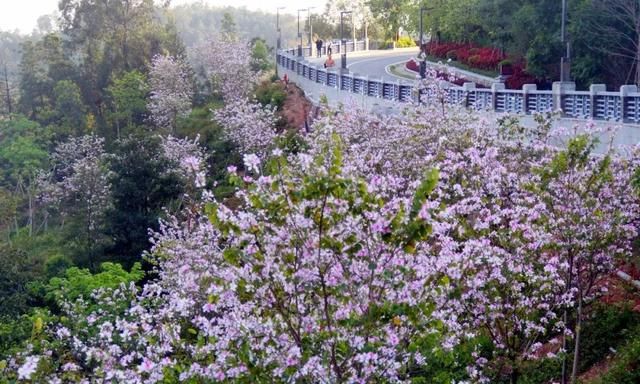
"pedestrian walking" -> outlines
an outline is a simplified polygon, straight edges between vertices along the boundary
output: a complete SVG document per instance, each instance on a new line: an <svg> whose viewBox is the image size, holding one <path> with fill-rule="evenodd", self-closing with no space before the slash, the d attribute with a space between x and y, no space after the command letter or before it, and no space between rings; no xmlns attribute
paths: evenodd
<svg viewBox="0 0 640 384"><path fill-rule="evenodd" d="M331 39L328 43L327 48L327 55L331 55L332 53L332 42Z"/></svg>
<svg viewBox="0 0 640 384"><path fill-rule="evenodd" d="M318 58L322 57L322 51L321 51L323 46L323 42L321 39L317 39L316 41L317 55Z"/></svg>
<svg viewBox="0 0 640 384"><path fill-rule="evenodd" d="M324 64L324 68L329 68L334 66L335 64L334 60L332 59L332 55L330 54L328 54L328 58L325 62Z"/></svg>

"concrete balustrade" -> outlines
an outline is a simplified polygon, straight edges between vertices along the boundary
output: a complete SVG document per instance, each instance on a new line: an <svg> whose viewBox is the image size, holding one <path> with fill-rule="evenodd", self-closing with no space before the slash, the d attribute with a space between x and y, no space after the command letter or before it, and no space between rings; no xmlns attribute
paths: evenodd
<svg viewBox="0 0 640 384"><path fill-rule="evenodd" d="M521 90L507 90L504 83L495 82L490 89L477 88L475 83L465 83L459 87L448 83L439 85L446 94L449 102L477 110L489 110L497 112L528 114L561 111L564 117L615 121L623 123L640 123L640 92L636 85L623 85L618 92L607 91L604 84L592 84L588 91L577 91L574 82L554 82L551 91L538 90L536 84L525 84ZM277 65L315 83L320 84L335 91L400 103L415 103L431 96L433 92L426 90L417 91L412 82L403 81L389 82L379 78L370 78L366 76L345 72L338 68L322 68L305 60L313 51L307 47L302 47L303 57L298 56L296 48L278 51L276 58ZM369 42L361 41L348 41L344 46L347 52L366 50ZM334 44L333 53L340 53L340 46Z"/></svg>

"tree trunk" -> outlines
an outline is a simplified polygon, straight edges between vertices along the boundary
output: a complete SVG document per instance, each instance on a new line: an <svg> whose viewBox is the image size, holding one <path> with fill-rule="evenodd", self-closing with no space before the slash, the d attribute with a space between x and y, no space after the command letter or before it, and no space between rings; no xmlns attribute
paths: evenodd
<svg viewBox="0 0 640 384"><path fill-rule="evenodd" d="M580 341L581 329L582 305L582 296L580 295L579 299L577 312L576 317L575 338L574 349L574 355L572 371L571 380L571 384L576 384L577 380L579 364Z"/></svg>
<svg viewBox="0 0 640 384"><path fill-rule="evenodd" d="M8 79L8 72L6 62L4 65L4 76L6 91L6 97L8 112L9 117L10 121L12 119L11 114L12 116L12 106L11 97Z"/></svg>
<svg viewBox="0 0 640 384"><path fill-rule="evenodd" d="M510 384L517 384L519 377L520 374L518 369L514 367L513 367L512 371L510 375Z"/></svg>
<svg viewBox="0 0 640 384"><path fill-rule="evenodd" d="M568 371L567 362L567 341L566 332L563 332L562 339L562 347L564 354L562 361L562 371L561 384L567 384ZM567 277L566 287L565 294L569 292L573 283L573 279L574 257L572 250L570 250L569 257L569 273ZM568 312L566 307L563 314L563 324L566 329L568 322Z"/></svg>
<svg viewBox="0 0 640 384"><path fill-rule="evenodd" d="M120 139L120 123L119 114L117 106L115 108L115 112L116 118L115 116L116 128L116 135L117 139Z"/></svg>
<svg viewBox="0 0 640 384"><path fill-rule="evenodd" d="M562 360L561 375L561 384L567 384L567 362L566 355L567 341L566 332L563 332L562 337L562 349L564 352L564 356ZM563 313L563 321L565 328L568 320L568 314L566 308Z"/></svg>
<svg viewBox="0 0 640 384"><path fill-rule="evenodd" d="M353 22L352 25L352 30L353 46L353 50L355 53L356 49L356 31L355 22ZM353 16L352 19L353 21Z"/></svg>
<svg viewBox="0 0 640 384"><path fill-rule="evenodd" d="M365 50L369 50L369 46L368 31L368 23L366 19L365 18L364 25L364 34L365 46Z"/></svg>
<svg viewBox="0 0 640 384"><path fill-rule="evenodd" d="M30 192L26 192L28 193L28 212L29 220L28 224L29 230L29 237L32 237L33 235L34 215L33 198Z"/></svg>

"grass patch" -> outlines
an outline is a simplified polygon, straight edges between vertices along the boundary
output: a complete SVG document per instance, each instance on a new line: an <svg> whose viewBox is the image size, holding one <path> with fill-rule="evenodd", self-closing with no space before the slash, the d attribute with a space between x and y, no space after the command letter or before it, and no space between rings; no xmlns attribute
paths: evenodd
<svg viewBox="0 0 640 384"><path fill-rule="evenodd" d="M391 65L390 67L389 65L389 70L393 75L401 77L410 80L416 80L416 79L415 75L412 76L409 72L402 67L400 68L397 67L401 65Z"/></svg>

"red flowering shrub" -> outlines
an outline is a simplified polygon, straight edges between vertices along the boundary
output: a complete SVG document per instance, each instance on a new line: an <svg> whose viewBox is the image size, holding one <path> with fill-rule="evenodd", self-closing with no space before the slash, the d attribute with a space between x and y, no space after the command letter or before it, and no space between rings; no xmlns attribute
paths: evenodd
<svg viewBox="0 0 640 384"><path fill-rule="evenodd" d="M522 89L523 84L536 84L537 80L534 76L526 72L523 68L521 64L513 65L513 75L512 75L506 79L505 84L506 88L511 89Z"/></svg>
<svg viewBox="0 0 640 384"><path fill-rule="evenodd" d="M459 43L447 42L441 43L431 42L426 45L427 53L432 56L445 60L455 60L470 67L485 70L498 70L500 63L507 60L507 56L497 49L488 47L481 47L465 43ZM531 84L536 83L536 78L525 71L526 63L521 59L512 65L513 75L506 80L505 84L508 89L521 89L523 84ZM407 68L414 71L419 71L416 62L407 62ZM459 81L452 81L458 85Z"/></svg>
<svg viewBox="0 0 640 384"><path fill-rule="evenodd" d="M416 72L419 72L419 65L412 59L411 59L405 65L408 70Z"/></svg>
<svg viewBox="0 0 640 384"><path fill-rule="evenodd" d="M488 70L496 70L500 62L506 58L505 55L498 50L493 48L482 47L474 46L470 44L458 43L432 43L427 44L427 52L431 55L443 59L449 59L456 60L471 67Z"/></svg>
<svg viewBox="0 0 640 384"><path fill-rule="evenodd" d="M435 76L439 79L445 80L453 84L460 86L467 82L472 82L465 78L452 76L446 73L441 71L437 71ZM415 60L411 59L404 65L407 69L414 72L419 73L419 64ZM480 84L475 84L479 88L487 88Z"/></svg>

